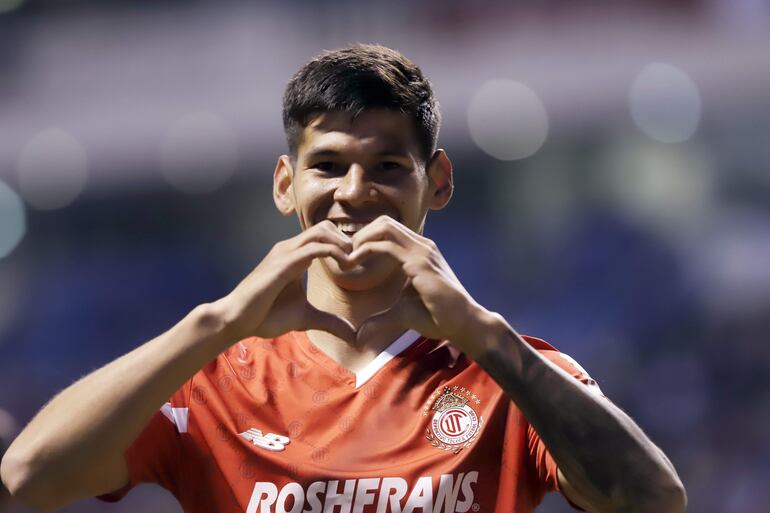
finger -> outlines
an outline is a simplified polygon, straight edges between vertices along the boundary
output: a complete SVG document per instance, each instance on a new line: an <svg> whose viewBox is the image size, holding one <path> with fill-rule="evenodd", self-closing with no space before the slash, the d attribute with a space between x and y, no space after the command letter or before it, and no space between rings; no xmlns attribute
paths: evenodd
<svg viewBox="0 0 770 513"><path fill-rule="evenodd" d="M299 329L303 331L312 330L320 330L334 335L350 343L356 342L356 331L354 326L346 319L340 316L319 310L311 305L308 304L304 312L302 325Z"/></svg>
<svg viewBox="0 0 770 513"><path fill-rule="evenodd" d="M367 241L384 240L390 240L404 246L406 246L417 241L410 235L415 234L411 230L391 217L382 215L356 233L353 237L354 248Z"/></svg>
<svg viewBox="0 0 770 513"><path fill-rule="evenodd" d="M351 238L336 227L333 222L326 220L304 231L299 237L298 246L299 247L312 242L322 242L337 245L348 254L353 248L353 244Z"/></svg>
<svg viewBox="0 0 770 513"><path fill-rule="evenodd" d="M410 283L410 279L407 279L396 302L388 308L373 315L366 319L359 327L357 331L357 339L359 342L364 341L368 344L376 344L379 333L389 333L391 329L406 329L410 323L408 321L408 312L406 308L410 298L414 297L415 292Z"/></svg>
<svg viewBox="0 0 770 513"><path fill-rule="evenodd" d="M311 262L316 258L331 257L335 259L342 268L347 268L353 265L349 255L336 245L328 243L318 242L311 242L294 251L290 257L294 259L290 265L293 274L306 271Z"/></svg>
<svg viewBox="0 0 770 513"><path fill-rule="evenodd" d="M403 315L403 311L400 306L395 305L384 311L374 315L365 320L358 329L356 335L356 340L358 344L365 344L372 347L382 347L388 343L382 337L390 337L394 330L398 331L407 329L407 324Z"/></svg>
<svg viewBox="0 0 770 513"><path fill-rule="evenodd" d="M297 250L296 253L297 257L303 261L308 263L316 258L331 257L338 261L342 265L349 265L351 262L349 255L338 246L333 244L322 242L310 242Z"/></svg>
<svg viewBox="0 0 770 513"><path fill-rule="evenodd" d="M359 327L357 334L357 342L373 343L384 342L377 339L383 334L386 335L394 329L413 329L426 336L433 338L441 338L441 333L419 297L407 292L392 307L369 318Z"/></svg>
<svg viewBox="0 0 770 513"><path fill-rule="evenodd" d="M376 254L383 254L388 255L401 263L406 263L409 256L409 251L402 246L394 242L387 240L382 240L378 241L372 241L364 243L347 256L351 263L359 263Z"/></svg>

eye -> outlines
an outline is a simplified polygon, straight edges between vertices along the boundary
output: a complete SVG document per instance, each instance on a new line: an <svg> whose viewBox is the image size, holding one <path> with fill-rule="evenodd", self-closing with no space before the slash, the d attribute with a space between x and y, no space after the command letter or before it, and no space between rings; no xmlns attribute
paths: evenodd
<svg viewBox="0 0 770 513"><path fill-rule="evenodd" d="M393 171L402 169L404 166L398 162L392 161L384 161L379 164L379 169L385 171Z"/></svg>
<svg viewBox="0 0 770 513"><path fill-rule="evenodd" d="M329 161L324 161L313 164L311 167L325 173L333 173L341 171L342 166L337 163Z"/></svg>

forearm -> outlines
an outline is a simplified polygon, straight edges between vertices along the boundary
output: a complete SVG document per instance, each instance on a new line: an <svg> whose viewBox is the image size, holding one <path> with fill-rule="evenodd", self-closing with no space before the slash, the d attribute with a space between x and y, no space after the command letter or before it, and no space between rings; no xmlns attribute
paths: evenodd
<svg viewBox="0 0 770 513"><path fill-rule="evenodd" d="M537 352L500 318L485 319L479 353L473 355L478 364L489 373L519 408L538 433L571 486L581 491L582 497L590 497L592 505L604 511L678 512L683 510L685 500L682 485L671 463L630 418L604 398L590 392L588 388Z"/></svg>
<svg viewBox="0 0 770 513"><path fill-rule="evenodd" d="M124 484L126 476L123 454L164 401L193 374L230 345L220 317L211 305L203 305L195 309L170 330L83 378L60 393L38 413L8 449L2 465L2 479L13 493L41 508L48 509L48 504L65 504L81 497L110 491ZM56 497L53 503L44 502L41 496Z"/></svg>

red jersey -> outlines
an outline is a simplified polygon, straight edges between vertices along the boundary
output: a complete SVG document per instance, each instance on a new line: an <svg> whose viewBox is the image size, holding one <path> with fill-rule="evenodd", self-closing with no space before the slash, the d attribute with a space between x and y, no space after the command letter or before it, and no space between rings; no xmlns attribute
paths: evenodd
<svg viewBox="0 0 770 513"><path fill-rule="evenodd" d="M321 351L301 332L288 333L275 339L248 338L231 347L188 380L155 415L126 453L130 482L123 490L99 498L116 501L139 482L156 482L173 493L186 513L444 513L456 512L531 513L547 491L557 489L557 466L539 437L516 406L486 372L449 343L425 338L408 330L359 373L349 371ZM524 337L541 354L598 392L596 384L573 360L539 339Z"/></svg>

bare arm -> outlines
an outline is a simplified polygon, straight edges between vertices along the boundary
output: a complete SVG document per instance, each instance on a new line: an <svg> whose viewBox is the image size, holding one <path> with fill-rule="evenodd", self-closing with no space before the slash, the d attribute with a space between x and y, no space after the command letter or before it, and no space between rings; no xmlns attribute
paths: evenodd
<svg viewBox="0 0 770 513"><path fill-rule="evenodd" d="M71 385L52 400L38 413L10 447L2 463L2 477L8 488L19 500L41 511L52 511L79 499L116 490L123 486L128 478L123 452L139 434L162 403L195 372L228 346L228 342L212 306L204 305L195 309L170 330Z"/></svg>
<svg viewBox="0 0 770 513"><path fill-rule="evenodd" d="M475 361L490 374L516 404L538 433L559 466L559 481L563 492L575 503L588 511L599 513L631 512L648 513L682 513L686 507L686 497L684 488L673 466L664 454L625 413L603 398L592 393L573 377L538 353L497 315L493 315L480 325L486 326L476 333L478 351L474 356ZM484 343L478 346L479 332Z"/></svg>
<svg viewBox="0 0 770 513"><path fill-rule="evenodd" d="M536 430L559 466L561 490L576 504L593 513L683 513L686 503L685 490L671 463L630 418L608 401L595 395L566 372L539 354L510 327L501 316L488 311L473 300L454 274L433 241L413 232L393 219L381 217L354 235L352 260L374 254L385 254L400 262L409 282L398 301L388 310L369 319L359 328L358 337L362 340L376 337L381 327L394 325L416 329L427 337L449 340L476 361L499 385L516 404Z"/></svg>
<svg viewBox="0 0 770 513"><path fill-rule="evenodd" d="M349 340L354 338L354 330L347 322L333 315L317 311L307 301L301 282L302 275L314 258L330 256L346 265L350 242L331 222L321 223L293 238L276 244L259 266L226 297L214 303L197 307L170 330L76 382L54 398L36 415L9 448L0 466L2 480L14 496L22 502L40 511L54 511L76 500L117 490L129 482L124 453L165 400L196 372L230 345L247 336L273 337L291 330L322 329Z"/></svg>

